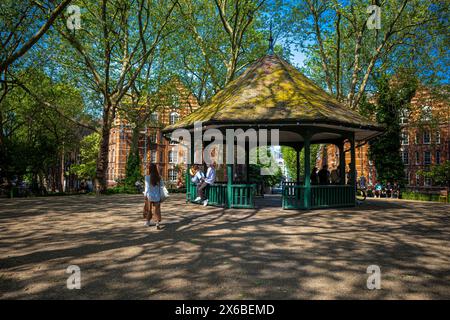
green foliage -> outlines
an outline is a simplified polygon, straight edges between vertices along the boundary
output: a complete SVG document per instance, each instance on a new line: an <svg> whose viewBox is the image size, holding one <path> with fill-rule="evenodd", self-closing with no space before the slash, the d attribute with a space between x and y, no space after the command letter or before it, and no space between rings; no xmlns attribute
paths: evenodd
<svg viewBox="0 0 450 320"><path fill-rule="evenodd" d="M441 195L437 194L429 194L412 191L402 191L401 194L401 199L410 200L426 201L445 202L445 198L439 196ZM447 201L450 201L450 198L448 198Z"/></svg>
<svg viewBox="0 0 450 320"><path fill-rule="evenodd" d="M418 174L431 179L434 183L445 186L450 187L450 160L447 160L447 161L441 164L437 165L433 165L430 169L431 170L419 170Z"/></svg>
<svg viewBox="0 0 450 320"><path fill-rule="evenodd" d="M377 172L378 180L384 183L397 181L402 184L404 183L404 166L401 158L400 151L401 144L400 139L401 128L400 125L400 114L402 110L408 107L417 87L417 80L413 74L409 73L405 70L400 76L394 79L387 76L383 76L378 79L377 84L378 93L376 105L367 102L359 107L365 112L375 112L377 122L385 126L386 130L384 134L371 141L369 152L369 157L374 161Z"/></svg>
<svg viewBox="0 0 450 320"><path fill-rule="evenodd" d="M0 153L0 178L4 177L9 181L15 177L21 180L26 176L34 189L38 189L38 184L42 185L50 167L60 166L61 155L75 147L78 143L82 131L69 118L82 118L84 105L80 93L74 88L60 82L54 82L40 70L36 68L29 68L17 74L17 80L25 84L26 90L20 86L13 87L0 103L1 134ZM46 104L30 95L27 90L49 103Z"/></svg>
<svg viewBox="0 0 450 320"><path fill-rule="evenodd" d="M289 176L293 181L297 180L297 174L296 151L290 147L282 146L281 149L283 158L288 171ZM316 165L316 161L317 155L319 151L320 145L316 144L310 145L310 155L311 153L310 165L311 169ZM300 153L300 175L303 176L304 160L304 149Z"/></svg>
<svg viewBox="0 0 450 320"><path fill-rule="evenodd" d="M96 172L96 163L98 155L100 143L100 135L97 133L93 133L83 138L80 144L80 157L81 159L80 164L72 165L70 169L70 173L77 175L81 179L89 179L94 180Z"/></svg>
<svg viewBox="0 0 450 320"><path fill-rule="evenodd" d="M141 173L139 152L133 152L131 149L127 160L126 169L126 173L125 184L126 186L135 188L135 183L138 181L142 181L143 178Z"/></svg>

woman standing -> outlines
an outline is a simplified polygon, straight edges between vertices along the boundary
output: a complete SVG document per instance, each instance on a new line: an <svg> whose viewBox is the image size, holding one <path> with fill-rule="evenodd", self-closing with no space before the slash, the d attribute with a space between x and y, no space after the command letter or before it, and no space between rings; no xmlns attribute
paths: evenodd
<svg viewBox="0 0 450 320"><path fill-rule="evenodd" d="M151 226L150 222L153 216L156 223L157 230L160 230L161 214L161 210L160 206L161 202L161 189L164 185L159 174L156 164L151 164L149 170L148 175L145 176L145 192L144 190L146 206L147 210L145 226Z"/></svg>

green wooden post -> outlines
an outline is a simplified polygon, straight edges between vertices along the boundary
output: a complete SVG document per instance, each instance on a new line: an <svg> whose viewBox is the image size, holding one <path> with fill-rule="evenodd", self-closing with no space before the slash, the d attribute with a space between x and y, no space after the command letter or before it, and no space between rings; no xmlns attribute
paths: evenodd
<svg viewBox="0 0 450 320"><path fill-rule="evenodd" d="M297 180L296 178L297 185L299 185L300 179L300 150L298 149L296 149L296 168Z"/></svg>
<svg viewBox="0 0 450 320"><path fill-rule="evenodd" d="M232 164L227 164L227 207L230 208L231 208L233 201L232 189L233 177L233 169Z"/></svg>
<svg viewBox="0 0 450 320"><path fill-rule="evenodd" d="M345 185L346 183L346 174L345 176L346 168L345 156L344 147L344 143L342 142L338 144L339 152L339 157L340 175L340 183L341 185Z"/></svg>
<svg viewBox="0 0 450 320"><path fill-rule="evenodd" d="M191 135L190 147L190 151L189 149L190 154L188 155L190 158L190 165L189 163L187 164L186 175L186 202L190 202L191 197L192 198L191 194L192 190L190 187L191 183L190 176L190 169L194 164L194 158L195 154L194 147L194 140L192 136Z"/></svg>
<svg viewBox="0 0 450 320"><path fill-rule="evenodd" d="M355 144L355 139L354 134L353 132L350 138L351 150L351 157L350 180L351 178L350 184L352 185L353 195L352 193L353 201L354 202L355 202L356 188L356 163Z"/></svg>
<svg viewBox="0 0 450 320"><path fill-rule="evenodd" d="M311 192L310 171L311 173L310 164L310 141L311 137L308 131L305 135L304 137L305 141L304 142L304 147L305 151L304 164L305 171L304 172L305 179L304 183L305 187L304 202L305 209L310 209L311 205Z"/></svg>
<svg viewBox="0 0 450 320"><path fill-rule="evenodd" d="M246 176L246 182L248 185L250 180L249 175L250 172L249 167L249 154L250 150L249 149L250 145L248 140L245 144L245 158Z"/></svg>

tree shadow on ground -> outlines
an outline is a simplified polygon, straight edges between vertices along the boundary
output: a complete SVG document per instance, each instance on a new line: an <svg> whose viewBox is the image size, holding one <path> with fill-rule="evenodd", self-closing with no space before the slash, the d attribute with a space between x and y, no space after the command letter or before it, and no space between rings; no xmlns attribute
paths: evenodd
<svg viewBox="0 0 450 320"><path fill-rule="evenodd" d="M0 243L0 292L2 298L92 299L289 299L430 298L450 298L450 253L447 247L449 238L448 206L438 204L431 211L429 206L375 201L356 208L305 211L285 210L273 207L239 210L197 206L184 203L182 196L175 196L163 204L164 230L158 231L154 228L144 228L140 220L142 201L140 196L115 196L111 197L81 197L83 201L68 199L51 199L36 206L31 202L23 208L31 215L24 215L21 210L7 209L8 220L0 217L2 236ZM82 290L68 290L66 286L66 267L73 264L80 266L82 273ZM366 289L367 267L374 264L380 266L382 273L382 289L373 291Z"/></svg>

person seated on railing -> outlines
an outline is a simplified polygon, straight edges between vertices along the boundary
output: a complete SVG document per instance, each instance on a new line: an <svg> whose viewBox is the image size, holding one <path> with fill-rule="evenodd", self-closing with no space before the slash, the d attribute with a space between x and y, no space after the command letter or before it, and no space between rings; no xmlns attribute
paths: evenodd
<svg viewBox="0 0 450 320"><path fill-rule="evenodd" d="M199 165L195 164L191 169L190 172L191 178L191 182L195 184L196 186L203 181L204 178L204 174L202 170L199 170Z"/></svg>
<svg viewBox="0 0 450 320"><path fill-rule="evenodd" d="M214 184L216 178L215 163L210 163L206 175L206 176L202 181L197 187L197 193L198 197L195 200L195 202L202 201L204 206L207 206L208 202L208 200L206 197L205 189L211 185Z"/></svg>
<svg viewBox="0 0 450 320"><path fill-rule="evenodd" d="M317 185L319 184L319 180L317 172L318 170L317 166L316 168L315 166L312 170L310 178L311 180L311 184L313 185Z"/></svg>
<svg viewBox="0 0 450 320"><path fill-rule="evenodd" d="M191 179L192 181L192 179L195 175L197 173L198 169L199 168L197 164L195 164L190 168L189 172Z"/></svg>
<svg viewBox="0 0 450 320"><path fill-rule="evenodd" d="M320 185L328 185L330 180L330 173L327 168L329 167L327 165L323 165L322 169L318 172L319 181Z"/></svg>

